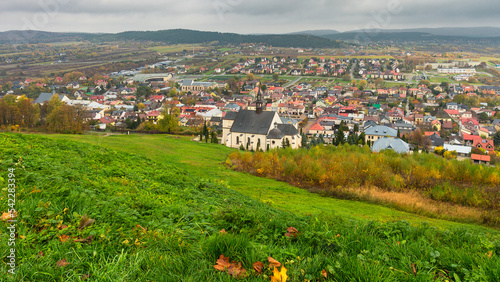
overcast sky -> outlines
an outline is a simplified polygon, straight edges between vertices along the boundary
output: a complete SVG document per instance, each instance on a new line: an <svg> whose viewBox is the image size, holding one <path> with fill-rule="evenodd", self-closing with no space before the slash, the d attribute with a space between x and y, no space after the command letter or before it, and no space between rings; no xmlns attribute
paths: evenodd
<svg viewBox="0 0 500 282"><path fill-rule="evenodd" d="M318 29L330 29L342 31L370 28L390 28L394 29L420 27L465 27L488 26L500 27L498 16L500 9L500 0L478 0L472 1L452 0L265 0L140 0L22 0L0 0L0 31L29 29L34 30L74 32L118 32L130 30L155 30L181 28L210 31L245 33L282 33Z"/></svg>

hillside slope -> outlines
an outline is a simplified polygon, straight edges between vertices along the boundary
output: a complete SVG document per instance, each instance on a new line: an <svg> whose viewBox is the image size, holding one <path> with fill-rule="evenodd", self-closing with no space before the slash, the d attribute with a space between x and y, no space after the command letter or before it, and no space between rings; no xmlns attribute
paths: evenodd
<svg viewBox="0 0 500 282"><path fill-rule="evenodd" d="M461 279L465 280L476 278L492 281L500 279L499 237L493 233L481 234L462 229L440 231L425 224L415 227L406 222L382 223L347 219L327 214L312 216L297 216L258 202L230 189L223 182L211 178L209 169L205 180L179 167L138 155L105 148L102 139L100 146L39 136L1 133L0 138L0 185L6 186L8 168L15 168L16 190L18 216L16 250L18 267L12 281L78 281L89 276L92 281L233 281L227 271L218 271L213 267L221 254L240 263L246 271L245 281L270 281L264 275L272 275L266 260L270 256L285 264L290 281L319 280L326 275L331 279L342 281L356 279L373 281L402 280ZM155 147L170 146L172 138L165 137L159 144L142 144L152 153ZM258 261L264 262L263 275L253 270L252 264ZM5 192L1 195L0 210L8 210ZM1 242L7 242L8 231L2 226ZM299 231L286 236L287 228L292 226ZM1 273L7 273L8 266L4 263L0 267ZM1 248L2 258L7 256L7 248ZM193 158L186 162L204 162Z"/></svg>

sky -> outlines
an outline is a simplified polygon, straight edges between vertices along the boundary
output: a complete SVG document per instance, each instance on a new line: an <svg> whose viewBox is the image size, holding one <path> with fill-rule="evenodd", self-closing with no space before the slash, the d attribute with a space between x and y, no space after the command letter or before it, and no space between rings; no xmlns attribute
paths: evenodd
<svg viewBox="0 0 500 282"><path fill-rule="evenodd" d="M118 32L134 30L157 30L181 28L208 31L230 32L246 34L253 33L286 33L299 31L325 29L343 31L369 29L391 29L433 27L466 27L489 26L500 27L498 16L500 9L500 0L477 0L473 1L453 0L312 0L171 0L54 0L1 0L0 5L0 31L15 30L38 30L58 32L88 32L95 33Z"/></svg>

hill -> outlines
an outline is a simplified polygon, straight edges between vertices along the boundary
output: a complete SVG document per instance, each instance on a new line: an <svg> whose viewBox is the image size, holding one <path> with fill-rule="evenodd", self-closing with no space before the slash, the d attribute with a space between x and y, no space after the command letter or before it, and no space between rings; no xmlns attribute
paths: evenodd
<svg viewBox="0 0 500 282"><path fill-rule="evenodd" d="M340 32L336 30L327 29L325 30L309 30L296 32L288 33L291 34L301 34L318 36L327 35L333 34L340 33Z"/></svg>
<svg viewBox="0 0 500 282"><path fill-rule="evenodd" d="M373 41L377 42L382 41L405 42L481 42L479 41L488 42L500 42L500 37L473 37L454 35L438 35L425 32L400 32L372 31L361 31L359 32L347 32L335 34L323 35L321 36L333 40L357 41L362 43Z"/></svg>
<svg viewBox="0 0 500 282"><path fill-rule="evenodd" d="M146 152L162 162L144 156L110 149L108 144L129 144L125 150L133 147L126 136L94 137L81 136L49 137L1 133L0 138L0 171L15 170L18 218L16 246L17 262L15 281L77 281L88 278L98 281L233 281L230 275L244 277L244 281L268 281L273 274L268 265L268 256L284 264L290 281L318 280L325 279L343 281L356 279L369 281L454 279L496 281L500 280L499 262L500 243L497 232L476 233L466 228L441 231L426 224L415 226L403 221L384 223L341 217L328 213L304 216L290 213L252 199L233 190L212 175L220 173L211 169L216 165L205 167L205 177L201 178L176 165L179 161L189 167L209 162L196 157L196 152L184 155L159 155L165 150L173 150L180 144L199 151L222 146L194 143L167 136L144 138L131 135L131 143L142 141ZM230 270L220 271L213 266L225 264L225 257L235 262ZM96 141L97 145L62 140L71 138ZM264 262L261 275L253 268L256 261ZM7 230L4 226L0 235L2 242L7 242ZM6 186L8 176L3 172L0 184ZM7 210L7 201L1 201L1 211ZM8 266L4 263L0 268L6 274ZM5 258L7 251L5 247L2 252Z"/></svg>
<svg viewBox="0 0 500 282"><path fill-rule="evenodd" d="M0 32L0 43L5 44L33 43L66 42L88 40L99 42L126 41L128 40L143 41L150 41L163 42L169 44L189 44L218 42L221 44L240 44L245 43L270 45L277 47L327 48L339 48L347 45L344 43L316 36L299 34L293 35L246 35L231 33L210 32L181 29L174 29L172 30L148 31L130 31L113 34L66 33L62 33L39 31L14 31Z"/></svg>
<svg viewBox="0 0 500 282"><path fill-rule="evenodd" d="M0 32L0 44L17 44L24 43L33 44L42 43L65 42L78 41L85 40L89 40L95 37L95 34L83 33L66 33L50 32L31 30L14 30L12 31Z"/></svg>
<svg viewBox="0 0 500 282"><path fill-rule="evenodd" d="M237 44L248 43L269 45L277 47L331 48L338 48L345 45L340 42L331 40L316 36L308 35L281 35L277 34L271 35L246 35L231 33L212 32L180 29L174 29L172 30L148 31L130 31L114 34L109 34L98 36L96 40L110 41L121 40L156 41L172 44L183 44L208 43L216 41L222 44Z"/></svg>

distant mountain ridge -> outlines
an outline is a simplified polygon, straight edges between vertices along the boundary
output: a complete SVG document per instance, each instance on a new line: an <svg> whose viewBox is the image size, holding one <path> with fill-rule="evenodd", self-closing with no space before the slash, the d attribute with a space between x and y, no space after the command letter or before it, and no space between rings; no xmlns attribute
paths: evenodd
<svg viewBox="0 0 500 282"><path fill-rule="evenodd" d="M169 30L149 31L129 31L112 34L69 33L65 33L38 31L14 31L0 32L0 43L7 44L61 42L88 40L95 41L120 41L125 40L165 42L171 44L184 44L207 43L217 41L221 44L239 44L244 43L263 44L278 47L322 48L338 48L347 46L345 43L318 36L299 34L276 34L254 35L246 35L231 33L225 33L201 31L182 29L173 29Z"/></svg>

